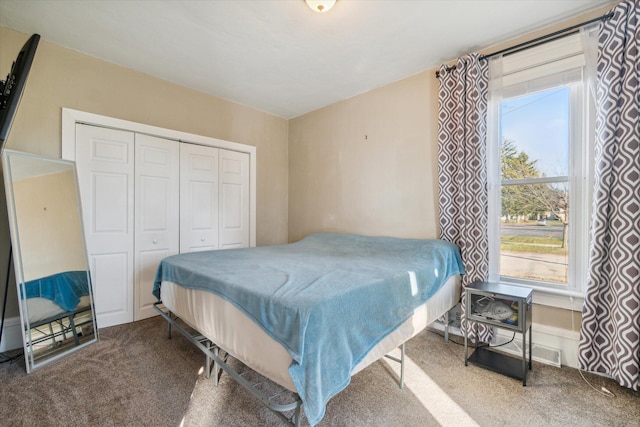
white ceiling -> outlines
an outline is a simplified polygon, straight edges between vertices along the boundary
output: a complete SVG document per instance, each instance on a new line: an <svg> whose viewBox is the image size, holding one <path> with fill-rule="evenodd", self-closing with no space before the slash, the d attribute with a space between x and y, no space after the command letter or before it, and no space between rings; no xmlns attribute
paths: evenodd
<svg viewBox="0 0 640 427"><path fill-rule="evenodd" d="M0 25L28 34L39 33L45 40L188 87L285 118L292 118L431 68L466 53L483 48L606 4L611 4L611 0L339 0L332 10L322 14L311 11L301 0L0 0Z"/></svg>

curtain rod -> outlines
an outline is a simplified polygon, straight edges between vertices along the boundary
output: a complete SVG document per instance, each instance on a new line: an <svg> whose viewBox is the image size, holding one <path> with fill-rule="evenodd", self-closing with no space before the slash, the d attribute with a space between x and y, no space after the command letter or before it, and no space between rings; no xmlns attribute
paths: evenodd
<svg viewBox="0 0 640 427"><path fill-rule="evenodd" d="M519 44L511 47L507 48L485 55L481 55L478 59L485 60L491 57L502 54L506 56L553 41L557 40L570 35L577 33L581 27L599 21L605 21L612 18L615 13L611 12L604 15L554 32ZM453 65L445 68L448 71L455 70L457 66ZM439 69L436 73L436 77L439 78L440 74Z"/></svg>

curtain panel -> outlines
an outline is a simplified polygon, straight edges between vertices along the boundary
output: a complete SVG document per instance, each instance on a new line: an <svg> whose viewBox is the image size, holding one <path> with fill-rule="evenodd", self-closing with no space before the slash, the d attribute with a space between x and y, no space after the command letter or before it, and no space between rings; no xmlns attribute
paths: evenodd
<svg viewBox="0 0 640 427"><path fill-rule="evenodd" d="M487 137L488 67L487 60L480 60L479 55L475 53L458 59L455 69L442 65L439 73L440 79L438 121L438 167L440 224L440 238L459 245L466 272L463 281L463 287L475 281L484 281L488 279L488 202L486 153ZM478 336L481 341L490 341L492 329L479 324ZM462 307L462 330L466 329L467 325L465 313L465 297L463 292Z"/></svg>
<svg viewBox="0 0 640 427"><path fill-rule="evenodd" d="M626 0L615 6L613 18L603 23L600 29L596 96L595 177L588 284L583 311L579 349L579 363L581 369L607 374L626 387L638 391L640 378L640 56L640 9L639 0Z"/></svg>

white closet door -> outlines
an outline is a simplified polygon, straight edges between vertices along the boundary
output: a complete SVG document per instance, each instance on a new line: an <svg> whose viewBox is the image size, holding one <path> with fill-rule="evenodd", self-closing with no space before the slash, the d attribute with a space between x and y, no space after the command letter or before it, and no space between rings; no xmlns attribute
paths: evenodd
<svg viewBox="0 0 640 427"><path fill-rule="evenodd" d="M141 320L159 314L152 308L156 299L152 294L153 284L158 265L163 258L179 253L179 142L142 134L135 134L135 269L134 320Z"/></svg>
<svg viewBox="0 0 640 427"><path fill-rule="evenodd" d="M133 307L134 223L134 134L131 132L76 124L76 157L86 239L94 292L97 323L100 328L133 321Z"/></svg>
<svg viewBox="0 0 640 427"><path fill-rule="evenodd" d="M219 193L218 166L218 160L219 150L216 148L185 143L180 143L180 253L196 251L218 249L219 209L218 197Z"/></svg>
<svg viewBox="0 0 640 427"><path fill-rule="evenodd" d="M249 193L250 180L249 167L249 154L226 150L220 150L220 216L220 249L248 247L250 242Z"/></svg>

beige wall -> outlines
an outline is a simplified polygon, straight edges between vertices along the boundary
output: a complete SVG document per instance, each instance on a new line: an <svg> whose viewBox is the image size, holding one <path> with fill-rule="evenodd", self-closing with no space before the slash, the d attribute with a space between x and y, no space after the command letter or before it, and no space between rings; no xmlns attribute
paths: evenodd
<svg viewBox="0 0 640 427"><path fill-rule="evenodd" d="M257 245L284 244L288 239L288 120L180 86L70 50L41 39L35 57L24 94L6 144L6 148L59 158L61 154L61 108L65 107L136 122L232 141L257 147ZM4 79L28 35L0 27L0 71ZM2 245L0 249L0 276L5 278L8 249L8 234L4 225L0 228ZM17 316L17 307L9 305L7 316ZM16 299L12 288L9 301ZM5 290L3 278L0 289Z"/></svg>
<svg viewBox="0 0 640 427"><path fill-rule="evenodd" d="M310 233L320 231L350 232L373 235L432 238L437 237L437 82L428 71L327 107L290 121L289 132L289 241L296 241Z"/></svg>
<svg viewBox="0 0 640 427"><path fill-rule="evenodd" d="M24 280L28 281L66 271L81 271L87 269L75 184L74 171L71 170L24 179L13 182L13 193L19 233L20 249L24 276Z"/></svg>

